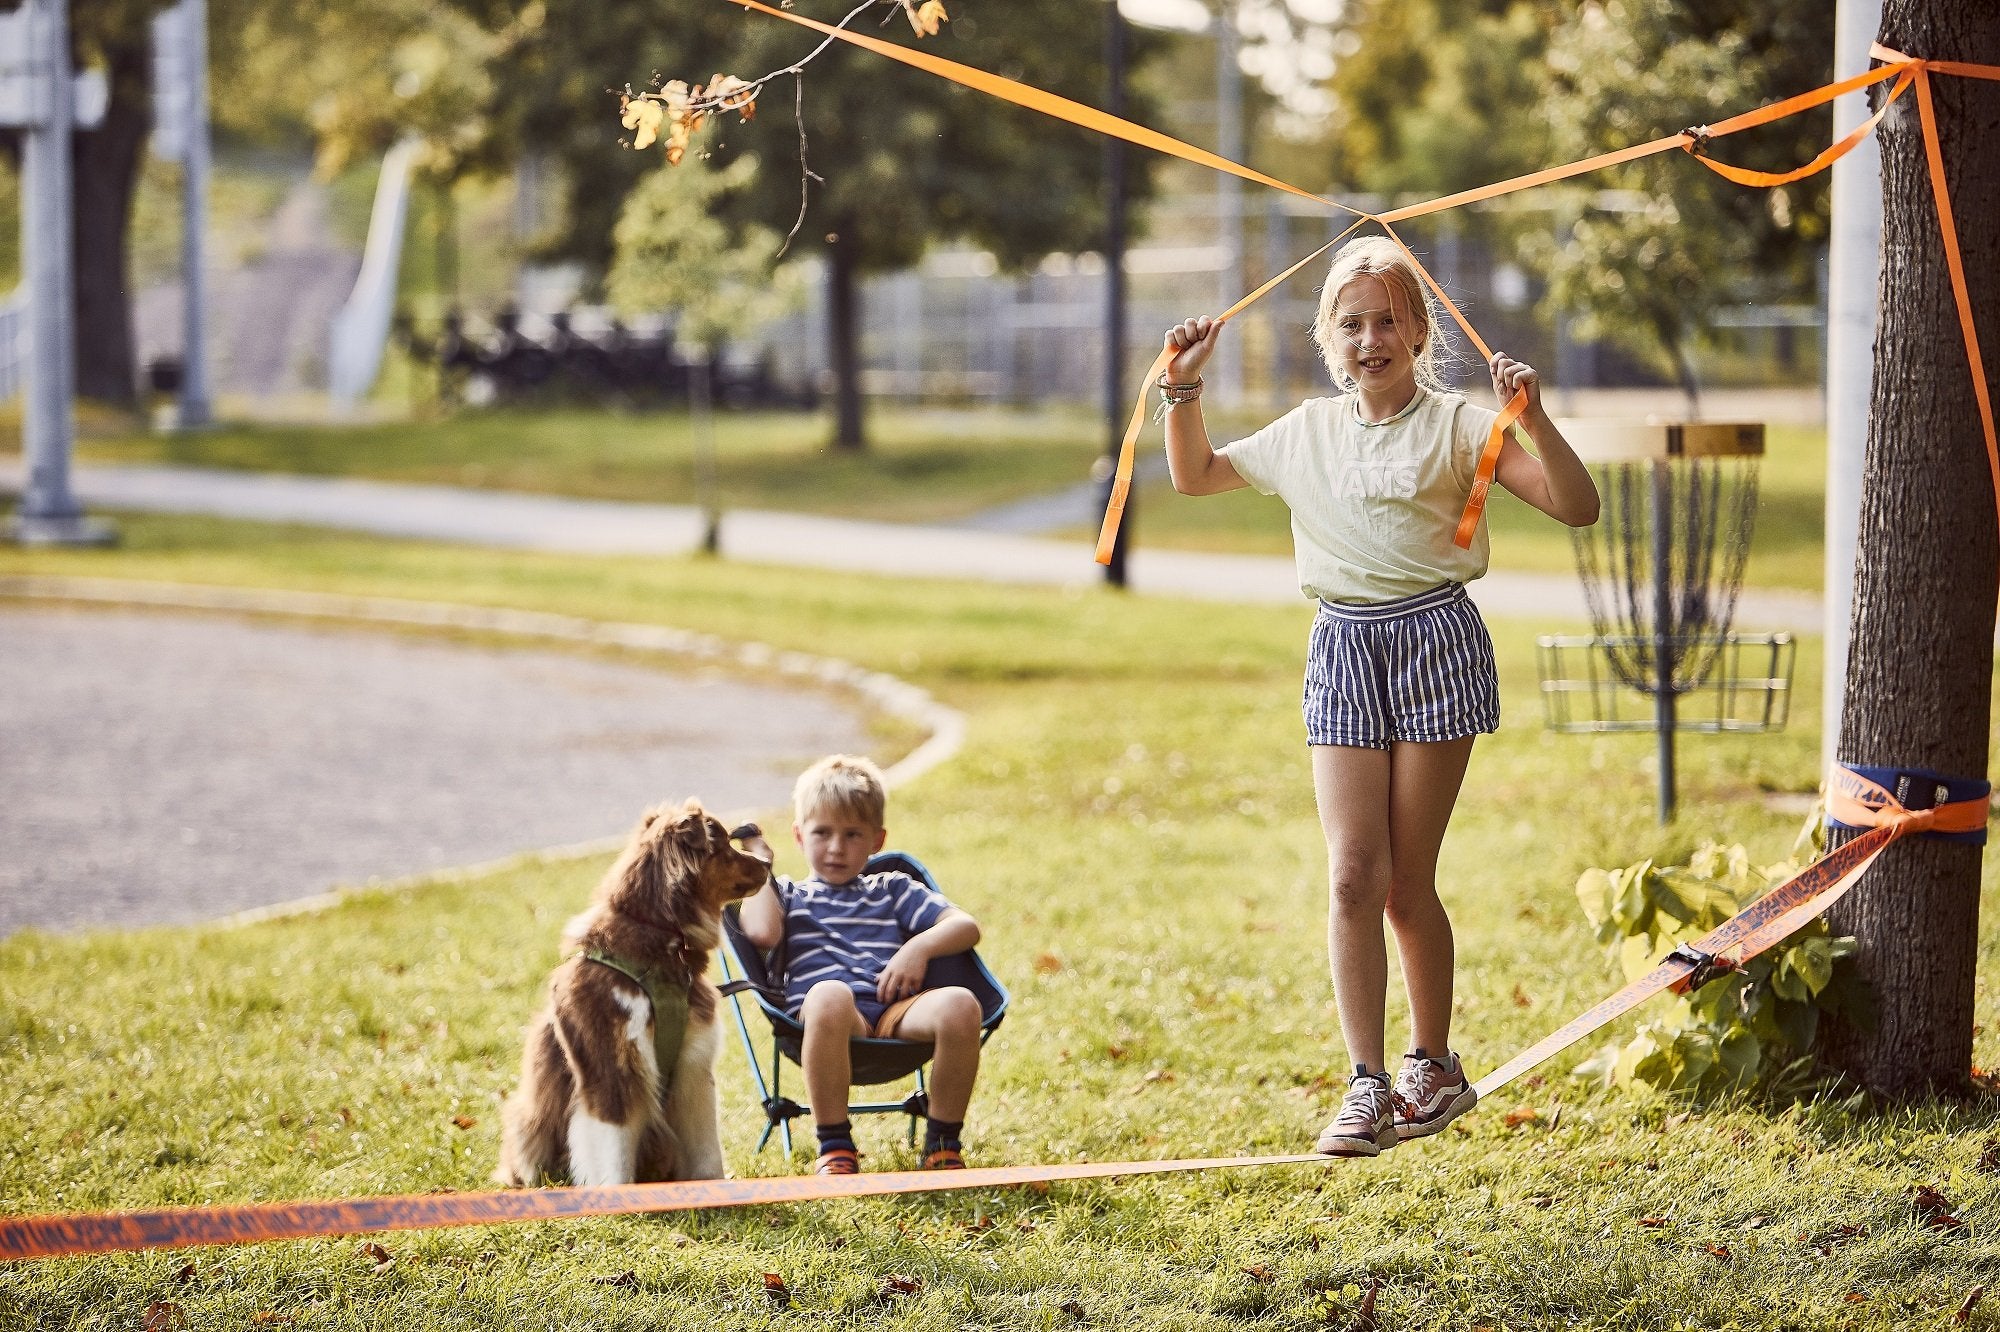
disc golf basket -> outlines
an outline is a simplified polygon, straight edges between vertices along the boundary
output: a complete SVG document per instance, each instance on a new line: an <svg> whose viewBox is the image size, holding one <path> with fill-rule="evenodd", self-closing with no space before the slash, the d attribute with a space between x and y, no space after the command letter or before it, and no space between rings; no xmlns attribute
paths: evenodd
<svg viewBox="0 0 2000 1332"><path fill-rule="evenodd" d="M1789 634L1736 634L1731 627L1753 529L1764 426L1747 424L1633 424L1565 423L1565 434L1595 475L1603 506L1598 524L1572 532L1577 566L1594 632L1588 636L1544 635L1537 640L1545 725L1558 732L1657 732L1659 739L1659 816L1669 822L1675 807L1675 733L1777 732L1787 721L1795 646Z"/></svg>

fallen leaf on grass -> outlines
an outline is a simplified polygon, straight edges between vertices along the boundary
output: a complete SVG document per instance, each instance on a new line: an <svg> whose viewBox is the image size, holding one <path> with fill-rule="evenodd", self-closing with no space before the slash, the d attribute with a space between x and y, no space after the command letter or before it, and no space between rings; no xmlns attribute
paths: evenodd
<svg viewBox="0 0 2000 1332"><path fill-rule="evenodd" d="M1362 1299L1354 1317L1347 1326L1346 1332L1377 1332L1378 1324L1376 1314L1376 1308L1379 1291L1379 1283L1371 1282Z"/></svg>
<svg viewBox="0 0 2000 1332"><path fill-rule="evenodd" d="M913 1297L921 1294L924 1284L921 1278L900 1274L889 1274L883 1278L879 1294L882 1298Z"/></svg>
<svg viewBox="0 0 2000 1332"><path fill-rule="evenodd" d="M1985 1173L2000 1173L2000 1138L1988 1138L1982 1144L1982 1150L1976 1168Z"/></svg>
<svg viewBox="0 0 2000 1332"><path fill-rule="evenodd" d="M762 1274L764 1293L773 1304L783 1307L791 1304L792 1292L783 1277L779 1273L767 1272Z"/></svg>
<svg viewBox="0 0 2000 1332"><path fill-rule="evenodd" d="M1913 1199L1915 1208L1924 1225L1934 1229L1954 1229L1964 1226L1964 1221L1953 1213L1953 1204L1937 1188L1927 1185L1917 1187Z"/></svg>
<svg viewBox="0 0 2000 1332"><path fill-rule="evenodd" d="M1747 1230L1755 1230L1763 1228L1769 1224L1770 1217L1762 1215L1755 1215L1745 1221L1743 1228Z"/></svg>
<svg viewBox="0 0 2000 1332"><path fill-rule="evenodd" d="M1061 972L1064 968L1064 964L1060 957L1051 952L1044 952L1036 957L1033 964L1033 968L1038 974L1051 975Z"/></svg>
<svg viewBox="0 0 2000 1332"><path fill-rule="evenodd" d="M1059 1307L1059 1310L1073 1319L1081 1321L1087 1317L1087 1311L1080 1302L1073 1300L1063 1302Z"/></svg>
<svg viewBox="0 0 2000 1332"><path fill-rule="evenodd" d="M1519 1106L1507 1112L1503 1119L1509 1129L1518 1129L1524 1125L1538 1121L1541 1117L1540 1112L1532 1106Z"/></svg>
<svg viewBox="0 0 2000 1332"><path fill-rule="evenodd" d="M1647 1228L1660 1228L1669 1224L1668 1219L1661 1216L1647 1216L1638 1219L1637 1225Z"/></svg>
<svg viewBox="0 0 2000 1332"><path fill-rule="evenodd" d="M295 1321L292 1316L268 1310L260 1310L253 1313L250 1321L255 1325L271 1325L290 1324Z"/></svg>
<svg viewBox="0 0 2000 1332"><path fill-rule="evenodd" d="M197 1265L192 1261L183 1265L176 1273L173 1279L175 1284L187 1284L197 1276Z"/></svg>
<svg viewBox="0 0 2000 1332"><path fill-rule="evenodd" d="M395 1265L396 1260L393 1254L379 1243L366 1241L358 1244L357 1248L364 1257L373 1264L374 1274L381 1275Z"/></svg>
<svg viewBox="0 0 2000 1332"><path fill-rule="evenodd" d="M1969 1319L1973 1310L1983 1297L1984 1289L1984 1284L1974 1286L1968 1293L1965 1299L1954 1315L1954 1325L1964 1325Z"/></svg>
<svg viewBox="0 0 2000 1332"><path fill-rule="evenodd" d="M143 1326L145 1332L171 1332L186 1325L185 1316L178 1305L167 1301L154 1301L145 1308Z"/></svg>
<svg viewBox="0 0 2000 1332"><path fill-rule="evenodd" d="M1514 1006L1524 1009L1532 1007L1534 1002L1532 998L1525 992L1518 982L1513 988L1511 998Z"/></svg>
<svg viewBox="0 0 2000 1332"><path fill-rule="evenodd" d="M1126 1058L1129 1052L1124 1046L1115 1043L1111 1043L1106 1045L1106 1056L1113 1061L1121 1061Z"/></svg>
<svg viewBox="0 0 2000 1332"><path fill-rule="evenodd" d="M1863 1303L1868 1302L1870 1297L1866 1294L1861 1292L1850 1292L1844 1298L1844 1302L1854 1304Z"/></svg>
<svg viewBox="0 0 2000 1332"><path fill-rule="evenodd" d="M471 1116L461 1114L453 1117L452 1122L454 1126L462 1130L470 1129L478 1123L477 1119Z"/></svg>
<svg viewBox="0 0 2000 1332"><path fill-rule="evenodd" d="M1257 1264L1252 1266L1245 1266L1240 1269L1244 1274L1259 1284L1269 1284L1276 1280L1276 1273L1265 1264Z"/></svg>
<svg viewBox="0 0 2000 1332"><path fill-rule="evenodd" d="M1733 1257L1731 1250L1726 1246L1710 1244L1702 1246L1706 1252L1720 1261L1726 1263L1732 1262Z"/></svg>
<svg viewBox="0 0 2000 1332"><path fill-rule="evenodd" d="M1556 1198L1552 1195L1534 1195L1523 1200L1524 1204L1540 1210L1547 1210L1555 1204Z"/></svg>
<svg viewBox="0 0 2000 1332"><path fill-rule="evenodd" d="M628 1270L614 1275L608 1274L595 1276L591 1279L594 1284L618 1288L637 1289L640 1284L635 1271Z"/></svg>
<svg viewBox="0 0 2000 1332"><path fill-rule="evenodd" d="M1143 1080L1148 1083L1172 1083L1177 1079L1174 1071L1158 1068L1148 1071Z"/></svg>

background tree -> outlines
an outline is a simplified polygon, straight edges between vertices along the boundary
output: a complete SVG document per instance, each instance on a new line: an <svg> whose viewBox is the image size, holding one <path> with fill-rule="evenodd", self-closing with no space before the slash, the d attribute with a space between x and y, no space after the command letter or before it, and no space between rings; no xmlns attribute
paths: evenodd
<svg viewBox="0 0 2000 1332"><path fill-rule="evenodd" d="M711 417L713 370L725 341L750 335L797 304L800 291L796 267L776 262L783 238L773 229L751 224L734 234L718 217L729 195L742 191L759 171L757 159L746 155L720 170L700 153L692 153L677 166L658 165L625 200L614 234L614 257L605 283L612 303L627 314L672 313L676 341L693 353L690 382L698 493L707 518L704 547L713 553L718 544L720 508Z"/></svg>
<svg viewBox="0 0 2000 1332"><path fill-rule="evenodd" d="M806 153L813 174L806 217L791 252L820 255L825 260L831 361L836 379L836 447L861 448L865 437L859 381L860 277L913 264L933 241L965 238L993 252L1002 269L1018 270L1051 251L1092 249L1101 242L1105 222L1101 139L859 50L839 46L813 62L803 75L802 98ZM930 44L937 52L1096 106L1103 104L1102 6L1067 0L1017 0L1003 7L972 3L954 6L954 18ZM704 130L720 158L754 150L764 165L741 198L738 218L788 228L800 209L799 130L788 113L794 89L773 85L752 125ZM738 15L739 29L723 70L749 78L796 62L817 42L813 35L757 15ZM1128 156L1128 181L1135 199L1150 193L1153 161L1136 151ZM1134 32L1130 58L1134 64L1158 49L1158 38ZM1127 114L1148 122L1156 108L1132 94ZM899 7L881 11L901 23ZM695 68L680 60L675 74Z"/></svg>
<svg viewBox="0 0 2000 1332"><path fill-rule="evenodd" d="M1577 334L1633 342L1649 338L1668 358L1691 401L1700 392L1689 354L1694 343L1712 332L1714 312L1749 299L1812 299L1814 263L1826 235L1829 177L1823 173L1789 187L1763 191L1742 187L1664 153L1546 192L1557 201L1556 225L1526 228L1521 253L1549 280L1548 307L1580 314ZM1780 0L1604 0L1584 5L1552 31L1548 51L1550 81L1545 104L1553 161L1571 160L1671 133L1820 85L1831 77L1832 31L1830 11ZM1831 111L1822 109L1790 117L1756 133L1734 136L1717 147L1732 162L1760 169L1781 169L1807 161L1830 141ZM1615 210L1597 204L1608 188L1622 195Z"/></svg>
<svg viewBox="0 0 2000 1332"><path fill-rule="evenodd" d="M1915 96L1907 95L1880 125L1883 213L1880 307L1857 555L1851 654L1842 715L1841 760L1975 776L1987 772L1996 589L2000 568L1993 488L1936 216ZM1830 1032L1829 1054L1840 1065L1878 1092L1900 1095L1965 1085L1971 1056L1981 849L1926 839L1906 839L1888 848L1864 881L1829 914L1834 931L1861 939L1860 967L1873 984L1880 1016L1871 1031L1847 1024ZM1932 79L1943 158L1992 399L2000 394L2000 159L1992 150L1992 128L2000 122L2000 84L1938 75ZM1986 0L1886 0L1880 40L1915 56L2000 64L2000 13Z"/></svg>

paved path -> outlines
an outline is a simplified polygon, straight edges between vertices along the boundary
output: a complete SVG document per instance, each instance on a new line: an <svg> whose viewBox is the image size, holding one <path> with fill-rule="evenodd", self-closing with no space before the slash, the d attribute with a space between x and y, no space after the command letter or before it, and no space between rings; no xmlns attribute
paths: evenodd
<svg viewBox="0 0 2000 1332"><path fill-rule="evenodd" d="M349 884L435 871L539 848L621 835L648 804L698 793L719 812L784 805L796 770L819 753L868 747L865 719L825 690L780 687L600 660L558 651L472 647L432 638L120 610L60 608L0 603L0 927L0 937L29 924L56 929L204 919Z"/></svg>
<svg viewBox="0 0 2000 1332"><path fill-rule="evenodd" d="M349 479L161 466L91 466L76 470L75 489L88 506L301 523L420 539L585 554L679 555L695 549L701 535L701 515L690 506L639 504ZM1087 544L988 531L903 525L751 510L731 510L722 525L722 554L748 562L903 576L926 576L1041 585L1085 585L1102 577ZM1230 602L1296 605L1300 599L1291 558L1170 551L1140 547L1130 558L1129 581L1136 592ZM1574 577L1495 572L1472 586L1473 597L1490 614L1579 622L1588 616ZM1743 629L1819 633L1823 628L1819 597L1809 593L1748 591L1743 596L1736 621ZM19 492L20 466L0 461L0 492Z"/></svg>

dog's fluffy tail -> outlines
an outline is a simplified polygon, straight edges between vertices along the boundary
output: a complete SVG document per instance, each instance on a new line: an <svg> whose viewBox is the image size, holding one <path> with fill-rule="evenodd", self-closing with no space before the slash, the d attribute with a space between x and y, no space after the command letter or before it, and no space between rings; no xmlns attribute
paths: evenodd
<svg viewBox="0 0 2000 1332"><path fill-rule="evenodd" d="M534 1186L548 1179L561 1179L568 1175L567 1129L572 1093L570 1069L546 1014L529 1032L524 1051L520 1083L504 1104L500 1161L492 1179L505 1187Z"/></svg>

